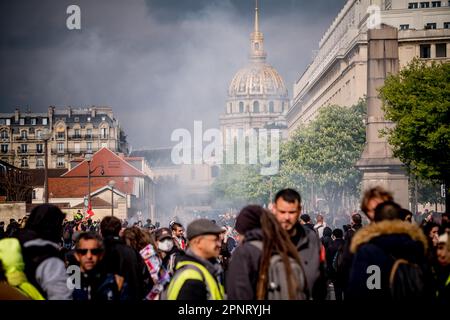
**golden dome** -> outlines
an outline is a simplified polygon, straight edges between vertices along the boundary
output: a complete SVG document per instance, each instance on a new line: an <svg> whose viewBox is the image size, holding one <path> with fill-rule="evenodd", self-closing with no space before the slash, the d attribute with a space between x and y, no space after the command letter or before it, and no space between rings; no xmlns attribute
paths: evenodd
<svg viewBox="0 0 450 320"><path fill-rule="evenodd" d="M281 77L275 68L265 63L260 62L258 63L253 63L237 72L230 84L228 94L230 98L237 97L241 97L255 95L261 95L274 96L282 98L288 98L288 93L286 87Z"/></svg>

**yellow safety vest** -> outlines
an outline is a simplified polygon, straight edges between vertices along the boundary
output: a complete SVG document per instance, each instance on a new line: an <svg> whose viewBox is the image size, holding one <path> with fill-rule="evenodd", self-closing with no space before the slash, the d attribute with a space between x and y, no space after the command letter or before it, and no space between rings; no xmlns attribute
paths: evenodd
<svg viewBox="0 0 450 320"><path fill-rule="evenodd" d="M170 283L167 292L167 300L176 300L182 287L187 280L198 280L204 282L207 288L208 296L208 300L224 300L224 287L220 284L218 282L202 264L196 262L190 261L182 261L177 264L176 267L177 272L176 272L174 277ZM194 268L189 268L190 265ZM183 269L183 267L187 267Z"/></svg>

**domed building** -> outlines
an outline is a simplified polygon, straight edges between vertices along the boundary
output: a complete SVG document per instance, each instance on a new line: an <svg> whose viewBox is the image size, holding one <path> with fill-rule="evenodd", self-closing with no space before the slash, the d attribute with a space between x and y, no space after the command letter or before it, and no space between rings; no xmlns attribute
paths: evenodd
<svg viewBox="0 0 450 320"><path fill-rule="evenodd" d="M259 31L258 12L257 6L255 9L255 21L254 30L251 34L251 47L250 51L249 64L237 72L231 82L228 91L228 98L226 104L225 113L220 118L221 130L225 141L229 142L231 137L237 137L241 136L250 129L273 128L278 128L285 132L286 124L286 115L289 108L289 101L288 92L283 80L275 68L270 65L266 62L266 54L264 50L264 40L263 33Z"/></svg>

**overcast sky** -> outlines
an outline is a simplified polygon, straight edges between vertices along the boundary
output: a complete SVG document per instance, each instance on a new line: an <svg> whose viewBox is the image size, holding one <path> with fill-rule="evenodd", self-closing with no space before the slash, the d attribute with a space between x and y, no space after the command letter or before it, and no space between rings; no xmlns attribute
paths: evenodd
<svg viewBox="0 0 450 320"><path fill-rule="evenodd" d="M202 120L206 128L219 126L218 118L225 108L227 89L236 71L248 64L249 37L253 27L254 11L254 0L44 0L2 0L0 4L0 112L13 112L16 106L38 112L45 112L50 105L59 106L86 107L94 105L110 105L125 131L133 148L174 146L169 137L175 128L186 128L192 132L193 120ZM317 49L319 40L346 1L342 0L260 0L260 28L265 37L265 49L268 55L268 62L276 68L284 79L291 97L293 84L303 72L312 58L312 51ZM77 4L81 9L81 30L68 30L66 26L67 6Z"/></svg>

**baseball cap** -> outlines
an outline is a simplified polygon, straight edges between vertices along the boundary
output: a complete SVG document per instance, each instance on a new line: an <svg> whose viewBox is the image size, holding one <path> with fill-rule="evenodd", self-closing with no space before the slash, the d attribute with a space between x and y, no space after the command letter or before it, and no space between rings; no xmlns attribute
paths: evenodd
<svg viewBox="0 0 450 320"><path fill-rule="evenodd" d="M167 228L161 228L157 230L156 229L155 236L156 240L159 241L160 241L166 238L172 238L172 235L171 231Z"/></svg>

